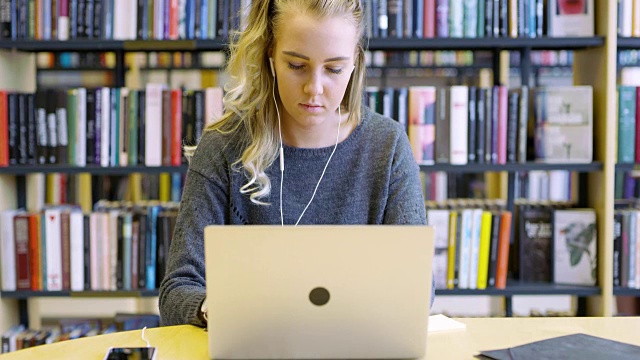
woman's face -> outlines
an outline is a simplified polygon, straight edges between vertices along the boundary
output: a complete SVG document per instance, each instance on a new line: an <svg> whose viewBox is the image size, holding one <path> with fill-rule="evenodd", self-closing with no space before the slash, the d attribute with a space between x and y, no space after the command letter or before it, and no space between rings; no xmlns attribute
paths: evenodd
<svg viewBox="0 0 640 360"><path fill-rule="evenodd" d="M271 55L274 61L277 81L277 87L284 109L281 109L283 127L287 127L288 132L301 130L310 131L330 132L334 134L338 119L337 110L344 96L355 63L354 59L357 42L356 27L346 19L339 17L320 19L309 15L297 14L283 22L276 37L276 45Z"/></svg>

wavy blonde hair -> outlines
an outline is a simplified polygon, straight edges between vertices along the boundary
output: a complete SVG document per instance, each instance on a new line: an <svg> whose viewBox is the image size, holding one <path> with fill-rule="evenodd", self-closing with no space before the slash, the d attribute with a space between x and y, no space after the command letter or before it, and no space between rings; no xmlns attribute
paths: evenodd
<svg viewBox="0 0 640 360"><path fill-rule="evenodd" d="M356 27L359 40L355 54L355 67L348 84L341 106L342 111L349 112L347 123L357 125L360 121L360 116L365 73L363 40L364 28L363 10L359 0L253 0L246 29L233 37L229 46L230 54L226 69L231 76L231 80L225 87L225 94L223 101L225 111L220 119L207 127L204 131L217 131L221 133L232 133L243 127L243 137L236 139L242 144L248 144L240 157L233 165L238 170L238 164L244 170L248 180L241 188L240 192L249 195L252 202L261 205L269 204L260 200L269 195L271 190L271 183L265 171L277 158L279 146L276 108L271 96L275 85L275 80L271 75L268 58L269 51L275 47L275 35L286 18L293 13L303 13L317 16L320 19L330 17L342 17L352 22ZM185 154L189 160L195 151L196 146L185 146Z"/></svg>

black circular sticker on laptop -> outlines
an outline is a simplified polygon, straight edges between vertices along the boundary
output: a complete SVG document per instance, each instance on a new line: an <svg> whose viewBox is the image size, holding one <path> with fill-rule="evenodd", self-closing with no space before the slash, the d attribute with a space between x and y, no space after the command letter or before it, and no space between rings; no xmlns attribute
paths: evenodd
<svg viewBox="0 0 640 360"><path fill-rule="evenodd" d="M317 287L310 292L309 297L310 301L315 305L320 306L324 305L329 302L330 298L330 295L329 291L322 287Z"/></svg>

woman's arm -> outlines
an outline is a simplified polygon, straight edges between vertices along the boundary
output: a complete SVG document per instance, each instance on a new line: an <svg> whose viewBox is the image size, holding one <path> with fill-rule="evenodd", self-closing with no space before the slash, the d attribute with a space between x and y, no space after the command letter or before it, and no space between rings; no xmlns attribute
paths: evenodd
<svg viewBox="0 0 640 360"><path fill-rule="evenodd" d="M426 225L426 212L419 173L420 169L413 156L411 150L410 145L406 136L399 136L393 156L389 185L388 197L383 222L386 224L415 224ZM432 273L432 285L431 306L435 297L435 281Z"/></svg>
<svg viewBox="0 0 640 360"><path fill-rule="evenodd" d="M222 181L215 181L194 170L190 169L187 174L175 230L170 247L165 275L160 287L159 304L162 325L191 324L202 327L206 325L199 315L202 302L206 294L205 274L204 239L204 227L211 224L227 224L227 204L228 200L226 187Z"/></svg>

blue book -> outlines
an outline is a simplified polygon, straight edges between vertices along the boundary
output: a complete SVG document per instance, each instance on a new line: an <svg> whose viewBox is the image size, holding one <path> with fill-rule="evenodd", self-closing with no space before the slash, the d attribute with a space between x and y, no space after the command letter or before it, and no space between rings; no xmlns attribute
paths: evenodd
<svg viewBox="0 0 640 360"><path fill-rule="evenodd" d="M149 206L147 210L147 226L146 233L147 231L146 241L147 241L145 250L146 254L146 287L148 290L152 290L156 289L156 260L157 238L157 222L158 214L160 210L160 206Z"/></svg>
<svg viewBox="0 0 640 360"><path fill-rule="evenodd" d="M199 34L197 34L199 39L205 39L208 37L209 21L209 0L200 0L200 25Z"/></svg>

